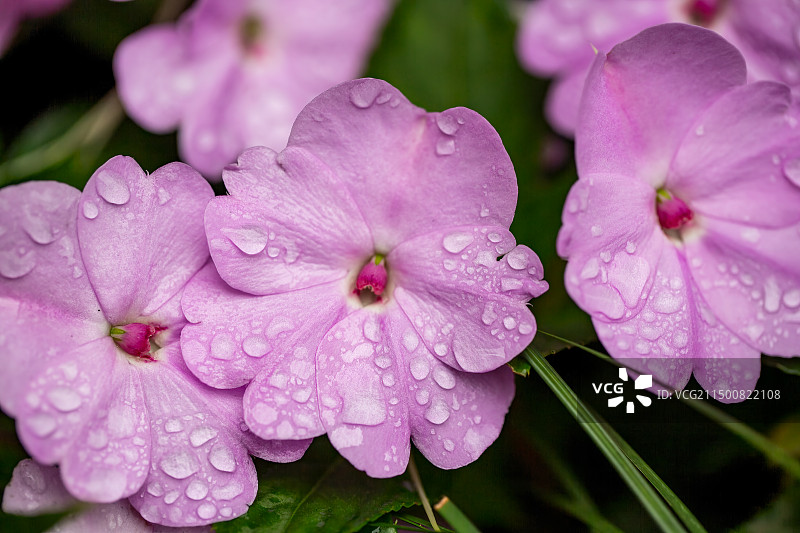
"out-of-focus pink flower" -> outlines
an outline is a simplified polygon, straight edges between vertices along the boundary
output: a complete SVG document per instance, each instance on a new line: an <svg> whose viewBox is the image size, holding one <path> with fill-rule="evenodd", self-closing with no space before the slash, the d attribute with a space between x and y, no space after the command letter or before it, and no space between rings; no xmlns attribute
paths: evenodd
<svg viewBox="0 0 800 533"><path fill-rule="evenodd" d="M24 19L29 18L40 17L52 14L66 6L72 0L0 0L0 57L5 52L9 44L16 33L16 29L19 23Z"/></svg>
<svg viewBox="0 0 800 533"><path fill-rule="evenodd" d="M261 147L244 151L237 165L226 168L222 176L230 195L213 199L206 212L206 232L217 271L209 266L188 285L182 304L189 322L180 340L188 366L207 384L225 388L249 384L244 401L246 422L255 433L265 438L298 439L327 433L333 445L358 468L377 478L397 475L406 470L411 440L434 465L452 469L473 462L498 436L515 388L511 371L501 366L522 351L535 334L535 321L526 301L546 291L541 262L531 249L516 245L509 229L518 196L514 169L495 130L478 114L464 107L430 114L408 102L395 88L380 80L366 79L342 84L315 98L296 119L287 148L279 154Z"/></svg>
<svg viewBox="0 0 800 533"><path fill-rule="evenodd" d="M0 406L17 420L18 435L29 453L42 464L60 464L60 474L69 492L82 501L113 502L127 497L146 520L166 525L201 525L243 514L256 495L256 473L248 452L273 460L293 460L301 456L307 443L267 443L243 429L242 391L218 391L198 382L185 366L177 340L185 322L179 304L185 283L208 261L201 213L213 194L206 180L181 162L168 165L147 176L131 158L117 156L96 170L83 192L56 182L32 182L0 189L0 342ZM130 344L126 335L139 338Z"/></svg>
<svg viewBox="0 0 800 533"><path fill-rule="evenodd" d="M746 83L746 69L741 53L715 33L695 26L668 24L648 29L597 58L587 79L576 137L576 154L579 178L567 197L558 244L559 254L568 259L565 287L576 302L592 316L599 338L612 356L633 362L635 367L676 388L684 387L692 372L706 390L751 389L759 378L760 352L787 357L800 354L800 113L787 86L773 82Z"/></svg>
<svg viewBox="0 0 800 533"><path fill-rule="evenodd" d="M286 145L292 123L299 112L314 96L336 84L359 75L390 5L388 0L201 0L175 24L152 26L132 35L121 43L114 58L114 69L121 99L129 115L146 129L159 133L179 129L179 146L182 158L210 178L218 179L223 166L234 161L243 148L264 145L279 150Z"/></svg>
<svg viewBox="0 0 800 533"><path fill-rule="evenodd" d="M30 459L24 459L14 469L11 481L4 490L2 508L5 513L27 516L75 511L47 530L47 533L87 533L119 531L123 533L212 533L211 527L205 526L178 528L166 527L146 522L131 506L127 500L121 500L117 502L80 507L81 503L70 495L64 486L57 467L41 465Z"/></svg>
<svg viewBox="0 0 800 533"><path fill-rule="evenodd" d="M800 93L800 48L796 31L800 23L800 4L791 0L537 0L528 7L522 21L517 44L518 55L523 65L536 75L555 78L546 102L546 114L549 122L558 132L571 137L575 131L582 87L594 57L593 48L605 51L648 27L669 22L682 22L700 25L716 31L739 48L746 60L751 79L780 81L789 85L796 94Z"/></svg>

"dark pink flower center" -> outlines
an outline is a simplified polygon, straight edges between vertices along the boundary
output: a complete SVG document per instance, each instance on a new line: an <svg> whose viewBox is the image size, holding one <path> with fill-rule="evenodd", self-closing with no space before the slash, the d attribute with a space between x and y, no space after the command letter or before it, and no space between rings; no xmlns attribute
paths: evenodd
<svg viewBox="0 0 800 533"><path fill-rule="evenodd" d="M262 56L266 51L263 42L263 38L264 30L262 20L255 14L246 15L240 22L239 27L239 36L241 45L246 55Z"/></svg>
<svg viewBox="0 0 800 533"><path fill-rule="evenodd" d="M388 276L383 255L377 254L374 258L370 259L362 268L357 277L354 293L358 295L363 304L367 305L376 301L381 303L383 294L387 284Z"/></svg>
<svg viewBox="0 0 800 533"><path fill-rule="evenodd" d="M130 355L138 359L151 362L155 360L151 353L152 346L151 339L158 333L166 329L165 327L140 323L131 323L126 325L112 327L110 331L110 335L114 340L118 347Z"/></svg>
<svg viewBox="0 0 800 533"><path fill-rule="evenodd" d="M708 27L713 24L719 15L727 0L689 0L685 8L691 22L697 25Z"/></svg>
<svg viewBox="0 0 800 533"><path fill-rule="evenodd" d="M656 200L656 210L661 227L666 230L672 230L679 229L693 219L693 214L691 210L684 201L661 188L657 193Z"/></svg>

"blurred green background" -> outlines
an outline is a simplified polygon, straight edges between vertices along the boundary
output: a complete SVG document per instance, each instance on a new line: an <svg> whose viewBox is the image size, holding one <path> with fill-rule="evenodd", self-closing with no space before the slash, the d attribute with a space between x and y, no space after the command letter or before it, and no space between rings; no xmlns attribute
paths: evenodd
<svg viewBox="0 0 800 533"><path fill-rule="evenodd" d="M547 82L522 72L514 51L517 16L525 4L494 0L400 0L363 74L390 81L414 103L433 112L461 105L482 113L497 129L515 165L519 186L518 210L512 229L518 241L531 247L540 255L551 290L532 304L540 329L601 350L587 316L571 303L563 287L564 262L554 252L563 201L576 177L571 142L554 134L543 120L542 109ZM421 477L434 503L445 494L483 531L578 531L590 528L554 504L553 497L566 496L569 483L582 488L607 520L625 531L656 531L654 522L580 426L534 372L527 378L517 376L517 395L499 440L474 464L456 471L438 471L417 454ZM9 170L27 154L40 154L47 142L60 138L114 87L111 58L120 39L149 24L160 4L154 0L115 3L104 0L77 0L53 17L23 22L11 49L0 60L0 75L3 107L0 130L0 185L20 181ZM673 490L709 531L800 531L800 491L795 480L726 428L676 401L669 404L671 418L658 423L628 422L614 427ZM177 159L176 135L152 135L125 118L116 128L25 179L56 179L81 188L97 166L115 154L131 155L148 171ZM795 403L777 402L766 407L722 406L795 456L800 455L800 409ZM606 380L616 375L616 368L578 349L568 349L540 334L534 344L545 353L556 352L547 359L569 383ZM26 456L16 439L12 419L0 419L0 484L6 485L16 462ZM798 376L766 364L758 388L794 391ZM52 520L26 518L0 515L0 531L42 531ZM309 453L308 472L336 457L324 437L317 440ZM291 465L260 465L278 479L305 475ZM364 475L349 471L341 494L363 490ZM253 523L233 522L223 530L234 531ZM419 505L409 511L423 518Z"/></svg>

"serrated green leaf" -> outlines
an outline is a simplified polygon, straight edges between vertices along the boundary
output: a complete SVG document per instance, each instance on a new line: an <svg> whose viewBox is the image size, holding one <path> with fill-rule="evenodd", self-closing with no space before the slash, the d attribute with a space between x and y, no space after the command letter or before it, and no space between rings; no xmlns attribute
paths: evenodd
<svg viewBox="0 0 800 533"><path fill-rule="evenodd" d="M214 529L221 533L299 533L308 531L323 532L356 532L385 514L419 504L418 496L406 487L402 476L388 479L375 479L356 469L336 454L330 453L330 445L322 441L316 443L300 462L289 464L276 464L258 461L259 487L257 497L247 514L233 521L217 524Z"/></svg>

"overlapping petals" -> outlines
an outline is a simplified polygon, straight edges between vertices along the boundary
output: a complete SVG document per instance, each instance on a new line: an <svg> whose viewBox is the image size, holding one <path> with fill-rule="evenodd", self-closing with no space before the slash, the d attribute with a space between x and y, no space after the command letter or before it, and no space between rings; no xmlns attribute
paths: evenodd
<svg viewBox="0 0 800 533"><path fill-rule="evenodd" d="M2 407L17 418L18 435L33 458L46 464L60 464L60 476L70 493L81 500L108 503L127 497L149 522L173 526L198 525L228 519L244 513L256 494L256 476L248 451L265 458L282 461L299 459L308 443L260 443L248 430L243 432L242 391L217 391L198 382L185 366L177 340L185 322L179 304L185 283L208 261L208 250L203 238L202 211L213 194L206 181L189 167L175 162L147 176L132 159L118 156L97 169L82 194L67 186L39 181L0 190L3 221L0 297L5 327L0 343L9 387L3 391ZM110 335L111 329L128 324L153 325L149 360L121 349Z"/></svg>
<svg viewBox="0 0 800 533"><path fill-rule="evenodd" d="M407 468L411 439L434 464L451 469L474 461L497 436L514 392L510 370L500 367L528 345L537 327L526 302L547 290L538 256L525 246L517 246L508 230L517 198L514 171L497 134L481 116L464 108L426 114L387 83L368 79L345 83L322 94L303 110L294 125L288 148L279 154L255 147L242 154L238 165L222 172L230 197L213 199L206 211L206 233L218 274L208 268L189 283L182 304L189 322L180 340L187 364L199 378L215 387L235 387L249 382L244 401L246 422L255 433L265 438L300 439L327 433L333 445L357 467L376 477L396 476ZM369 260L387 271L387 284L365 301L356 288L356 278Z"/></svg>
<svg viewBox="0 0 800 533"><path fill-rule="evenodd" d="M755 4L747 0L731 0L716 2L696 2L692 0L581 0L566 2L559 0L537 0L528 7L521 24L517 45L518 55L523 65L536 75L555 78L546 103L547 119L557 131L571 137L578 129L579 107L582 87L594 59L594 50L607 51L648 27L671 22L698 24L716 31L736 46L745 57L751 79L774 80L787 84L795 93L800 87L800 61L794 31L800 21L800 7L784 0L766 0ZM670 61L670 55L651 59L652 73L669 71L656 67L661 61ZM669 122L654 127L667 127ZM650 102L657 105L658 99Z"/></svg>
<svg viewBox="0 0 800 533"><path fill-rule="evenodd" d="M787 87L773 82L744 83L744 66L735 49L713 32L690 26L670 24L646 30L595 61L586 85L576 147L580 178L566 201L558 252L569 260L565 286L579 305L592 315L600 339L611 354L679 389L685 385L692 371L705 388L746 390L753 387L759 375L758 353L786 356L798 355L800 291L800 190L792 172L800 155L797 108ZM693 217L676 229L660 227L656 211L660 201L674 197L685 203Z"/></svg>
<svg viewBox="0 0 800 533"><path fill-rule="evenodd" d="M114 69L120 96L129 114L144 127L155 132L166 132L179 127L179 148L184 159L209 177L218 179L224 165L232 163L244 148L261 145L279 149L285 146L293 120L302 107L321 91L357 75L376 36L377 31L390 6L389 0L350 0L333 3L322 0L203 0L194 6L174 25L151 26L131 36L120 44L114 59Z"/></svg>

